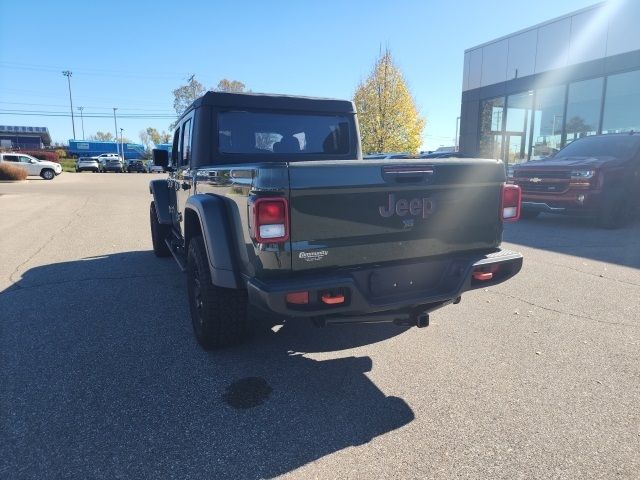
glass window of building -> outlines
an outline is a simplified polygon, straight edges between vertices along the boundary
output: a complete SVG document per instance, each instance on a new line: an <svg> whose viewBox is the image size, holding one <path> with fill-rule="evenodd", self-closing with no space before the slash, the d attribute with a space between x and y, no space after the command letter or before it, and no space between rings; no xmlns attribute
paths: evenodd
<svg viewBox="0 0 640 480"><path fill-rule="evenodd" d="M598 133L600 115L603 84L604 78L598 78L596 79L582 81L570 84L569 89L567 109L567 116L565 128L566 132L566 143L569 143L575 139L590 135L594 135Z"/></svg>
<svg viewBox="0 0 640 480"><path fill-rule="evenodd" d="M616 133L632 131L640 131L640 70L608 77L606 91L603 124L602 129L603 133Z"/></svg>
<svg viewBox="0 0 640 480"><path fill-rule="evenodd" d="M536 91L535 100L533 131L533 137L531 159L538 159L549 156L557 152L561 147L564 112L565 95L566 89L565 85L560 85L546 88L542 88Z"/></svg>
<svg viewBox="0 0 640 480"><path fill-rule="evenodd" d="M505 163L519 163L527 160L528 156L533 99L533 90L519 94L511 95L507 98L507 113L505 135Z"/></svg>
<svg viewBox="0 0 640 480"><path fill-rule="evenodd" d="M505 102L505 97L503 97L486 100L481 103L480 120L481 127L480 144L480 156L483 158L489 158L500 159L502 155L502 128Z"/></svg>

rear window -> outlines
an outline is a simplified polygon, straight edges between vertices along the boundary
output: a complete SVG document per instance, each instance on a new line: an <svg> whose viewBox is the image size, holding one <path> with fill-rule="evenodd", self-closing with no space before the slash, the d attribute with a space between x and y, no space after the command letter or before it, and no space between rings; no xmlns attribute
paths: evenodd
<svg viewBox="0 0 640 480"><path fill-rule="evenodd" d="M626 159L632 157L637 152L640 145L640 136L632 135L617 135L613 136L594 136L582 138L571 143L557 153L552 159L557 160L567 157L601 157L605 156L614 157L620 159Z"/></svg>
<svg viewBox="0 0 640 480"><path fill-rule="evenodd" d="M288 114L265 112L231 111L218 113L218 125L219 153L224 154L279 155L346 155L350 153L350 139L352 119L345 115L317 115L300 113Z"/></svg>

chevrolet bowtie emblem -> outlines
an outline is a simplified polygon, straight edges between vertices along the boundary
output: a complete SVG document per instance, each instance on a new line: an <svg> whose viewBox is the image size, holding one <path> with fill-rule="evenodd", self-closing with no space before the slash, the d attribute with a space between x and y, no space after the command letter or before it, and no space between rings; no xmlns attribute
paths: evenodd
<svg viewBox="0 0 640 480"><path fill-rule="evenodd" d="M535 183L540 183L542 180L540 178L536 177L530 179L530 182Z"/></svg>

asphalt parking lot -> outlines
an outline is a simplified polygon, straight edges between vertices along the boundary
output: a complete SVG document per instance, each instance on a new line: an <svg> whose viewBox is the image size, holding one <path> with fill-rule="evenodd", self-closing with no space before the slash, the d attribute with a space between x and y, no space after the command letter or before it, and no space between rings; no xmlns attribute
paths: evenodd
<svg viewBox="0 0 640 480"><path fill-rule="evenodd" d="M322 329L291 321L277 331L256 335L241 347L212 353L201 351L193 337L186 303L185 282L172 259L158 259L152 254L148 223L148 175L136 174L63 174L51 182L35 179L16 184L0 183L0 478L19 478L298 478L640 479L640 222L618 231L595 230L587 221L547 216L507 226L506 245L525 254L525 264L520 275L507 284L465 295L461 304L435 312L427 329L405 329L393 326L330 326Z"/></svg>

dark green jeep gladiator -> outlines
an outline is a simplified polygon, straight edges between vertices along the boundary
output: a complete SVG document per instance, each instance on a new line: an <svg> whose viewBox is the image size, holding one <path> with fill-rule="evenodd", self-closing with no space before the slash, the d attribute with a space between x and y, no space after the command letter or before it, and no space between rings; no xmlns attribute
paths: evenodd
<svg viewBox="0 0 640 480"><path fill-rule="evenodd" d="M519 273L523 256L500 248L504 222L518 219L520 207L520 187L505 184L504 164L490 159L362 160L355 106L349 101L287 96L210 92L195 101L178 120L171 153L155 149L153 162L169 171L169 178L151 181L150 221L154 252L160 257L173 255L187 275L188 299L195 336L205 349L229 345L242 339L248 328L248 311L268 312L284 319L308 317L316 324L358 322L392 322L402 325L428 326L430 312L451 303L458 303L463 292L500 283Z"/></svg>

